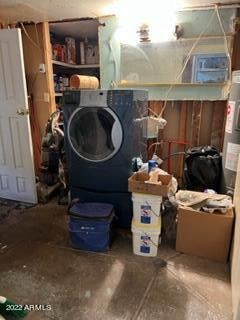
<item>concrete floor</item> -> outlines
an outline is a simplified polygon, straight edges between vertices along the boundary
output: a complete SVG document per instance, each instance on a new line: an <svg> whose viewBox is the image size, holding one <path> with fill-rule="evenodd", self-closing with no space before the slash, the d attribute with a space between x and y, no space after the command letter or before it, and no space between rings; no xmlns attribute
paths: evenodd
<svg viewBox="0 0 240 320"><path fill-rule="evenodd" d="M107 253L98 253L84 252L71 249L68 241L66 207L56 205L53 201L45 206L40 205L27 210L13 210L8 217L0 222L0 294L8 297L21 304L36 304L51 305L52 311L38 311L30 312L26 319L39 320L55 319L60 320L108 320L112 319L165 320L224 320L231 319L231 290L229 280L229 265L215 263L207 260L180 254L165 246L160 248L158 257L150 259L132 255L131 236L128 232L120 231L112 249ZM167 260L167 266L162 267L161 258Z"/></svg>

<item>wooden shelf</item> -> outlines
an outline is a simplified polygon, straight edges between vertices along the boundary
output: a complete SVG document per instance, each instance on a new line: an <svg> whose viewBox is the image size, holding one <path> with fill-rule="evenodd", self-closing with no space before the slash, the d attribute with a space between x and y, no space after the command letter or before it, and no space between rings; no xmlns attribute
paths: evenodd
<svg viewBox="0 0 240 320"><path fill-rule="evenodd" d="M53 60L52 59L52 64L67 68L80 69L98 68L99 68L99 64L83 64L85 65L72 64L64 62Z"/></svg>
<svg viewBox="0 0 240 320"><path fill-rule="evenodd" d="M123 88L126 87L170 87L168 86L178 87L197 86L201 87L208 86L214 86L212 87L219 86L224 86L228 84L228 82L216 83L208 82L210 83L137 83L125 82L121 82L118 86Z"/></svg>
<svg viewBox="0 0 240 320"><path fill-rule="evenodd" d="M175 39L170 39L164 42L165 43L178 43L178 44L186 42L192 42L198 40L200 41L220 39L220 40L224 39L224 36L222 35L211 35L207 36L202 36L200 39L198 37L186 38L181 38L177 40ZM138 42L136 46L148 46L146 47L153 46L160 46L158 45L163 43L161 42ZM227 40L231 40L231 39L234 35L234 33L226 34ZM131 46L131 47L133 46L125 43L121 43L121 46Z"/></svg>

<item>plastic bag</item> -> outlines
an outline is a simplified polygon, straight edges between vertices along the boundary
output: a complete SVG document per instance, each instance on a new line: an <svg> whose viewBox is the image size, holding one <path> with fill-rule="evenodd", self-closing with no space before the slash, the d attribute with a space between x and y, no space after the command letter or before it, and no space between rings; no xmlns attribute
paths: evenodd
<svg viewBox="0 0 240 320"><path fill-rule="evenodd" d="M212 146L204 146L202 147L192 148L187 151L187 155L185 161L186 167L185 172L186 188L189 190L203 191L206 189L212 189L219 192L221 178L222 176L222 159L220 154L217 149Z"/></svg>

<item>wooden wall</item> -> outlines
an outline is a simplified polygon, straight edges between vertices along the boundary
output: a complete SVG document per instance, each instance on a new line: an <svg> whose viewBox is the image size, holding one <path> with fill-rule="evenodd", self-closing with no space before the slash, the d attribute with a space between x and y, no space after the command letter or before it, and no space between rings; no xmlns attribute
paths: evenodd
<svg viewBox="0 0 240 320"><path fill-rule="evenodd" d="M53 100L54 96L53 89L53 80L48 77L52 76L51 64L51 58L48 57L48 47L50 43L49 36L49 32L46 23L40 23L36 25L32 24L30 25L25 25L25 27L27 34L23 31L22 32L23 48L25 65L26 79L27 77L28 94L32 96L33 100L33 105L36 114L41 136L43 135L45 130L45 126L50 115L55 109L55 105ZM46 67L46 73L39 73L39 63L44 63Z"/></svg>
<svg viewBox="0 0 240 320"><path fill-rule="evenodd" d="M164 130L160 130L159 137L159 141L166 141L157 148L157 153L161 159L165 158L169 153L167 141L180 141L189 143L185 146L181 146L173 143L171 153L180 152L191 146L213 145L220 151L222 150L225 124L227 101L169 101L163 113L163 118L167 120L167 124ZM171 157L171 171L177 178L181 179L183 174L183 157L181 156ZM164 104L164 101L149 101L149 108L156 114L160 114ZM168 170L169 163L165 160L163 165L163 169ZM151 158L154 147L149 147L149 156ZM156 140L152 140L149 144L156 142Z"/></svg>

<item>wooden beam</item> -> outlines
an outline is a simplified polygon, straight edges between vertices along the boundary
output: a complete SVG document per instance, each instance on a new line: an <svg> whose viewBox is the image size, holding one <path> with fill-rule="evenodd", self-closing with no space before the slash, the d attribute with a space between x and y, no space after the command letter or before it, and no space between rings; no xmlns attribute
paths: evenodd
<svg viewBox="0 0 240 320"><path fill-rule="evenodd" d="M225 130L226 123L227 117L227 108L228 102L224 101L223 104L223 122L221 134L221 138L220 149L222 152L224 142Z"/></svg>
<svg viewBox="0 0 240 320"><path fill-rule="evenodd" d="M200 138L201 121L202 111L202 101L194 101L193 104L192 124L192 131L191 142L192 146L199 146Z"/></svg>
<svg viewBox="0 0 240 320"><path fill-rule="evenodd" d="M186 137L186 133L187 111L187 101L182 101L180 108L181 108L180 112L180 116L179 131L179 136L178 140L180 141L184 141Z"/></svg>
<svg viewBox="0 0 240 320"><path fill-rule="evenodd" d="M54 85L53 76L52 55L52 49L50 39L49 23L48 22L44 22L42 23L43 41L43 45L44 57L46 73L47 88L48 90L51 113L55 111L56 110L55 97Z"/></svg>
<svg viewBox="0 0 240 320"><path fill-rule="evenodd" d="M187 120L187 105L188 105L187 101L182 101L182 102L180 106L180 110L179 129L178 140L182 142L184 142L186 139ZM180 155L182 156L179 156L179 159L177 167L177 178L180 179L179 183L180 185L183 181L184 160L184 155ZM183 148L179 147L179 151L183 151Z"/></svg>
<svg viewBox="0 0 240 320"><path fill-rule="evenodd" d="M47 83L48 72L44 73L39 72L39 63L45 63L45 59L43 49L43 27L42 22L36 25L32 24L25 25L25 27L22 31L23 50L24 54L25 69L28 87L28 94L32 96L33 102L35 108L37 121L39 125L41 138L45 134L45 130L46 124L52 112L52 109L50 103L50 99L45 99L50 95Z"/></svg>
<svg viewBox="0 0 240 320"><path fill-rule="evenodd" d="M225 117L226 103L225 101L217 101L213 102L213 116L212 121L211 140L211 145L215 146L220 152L222 148L222 141L224 129L224 121Z"/></svg>

